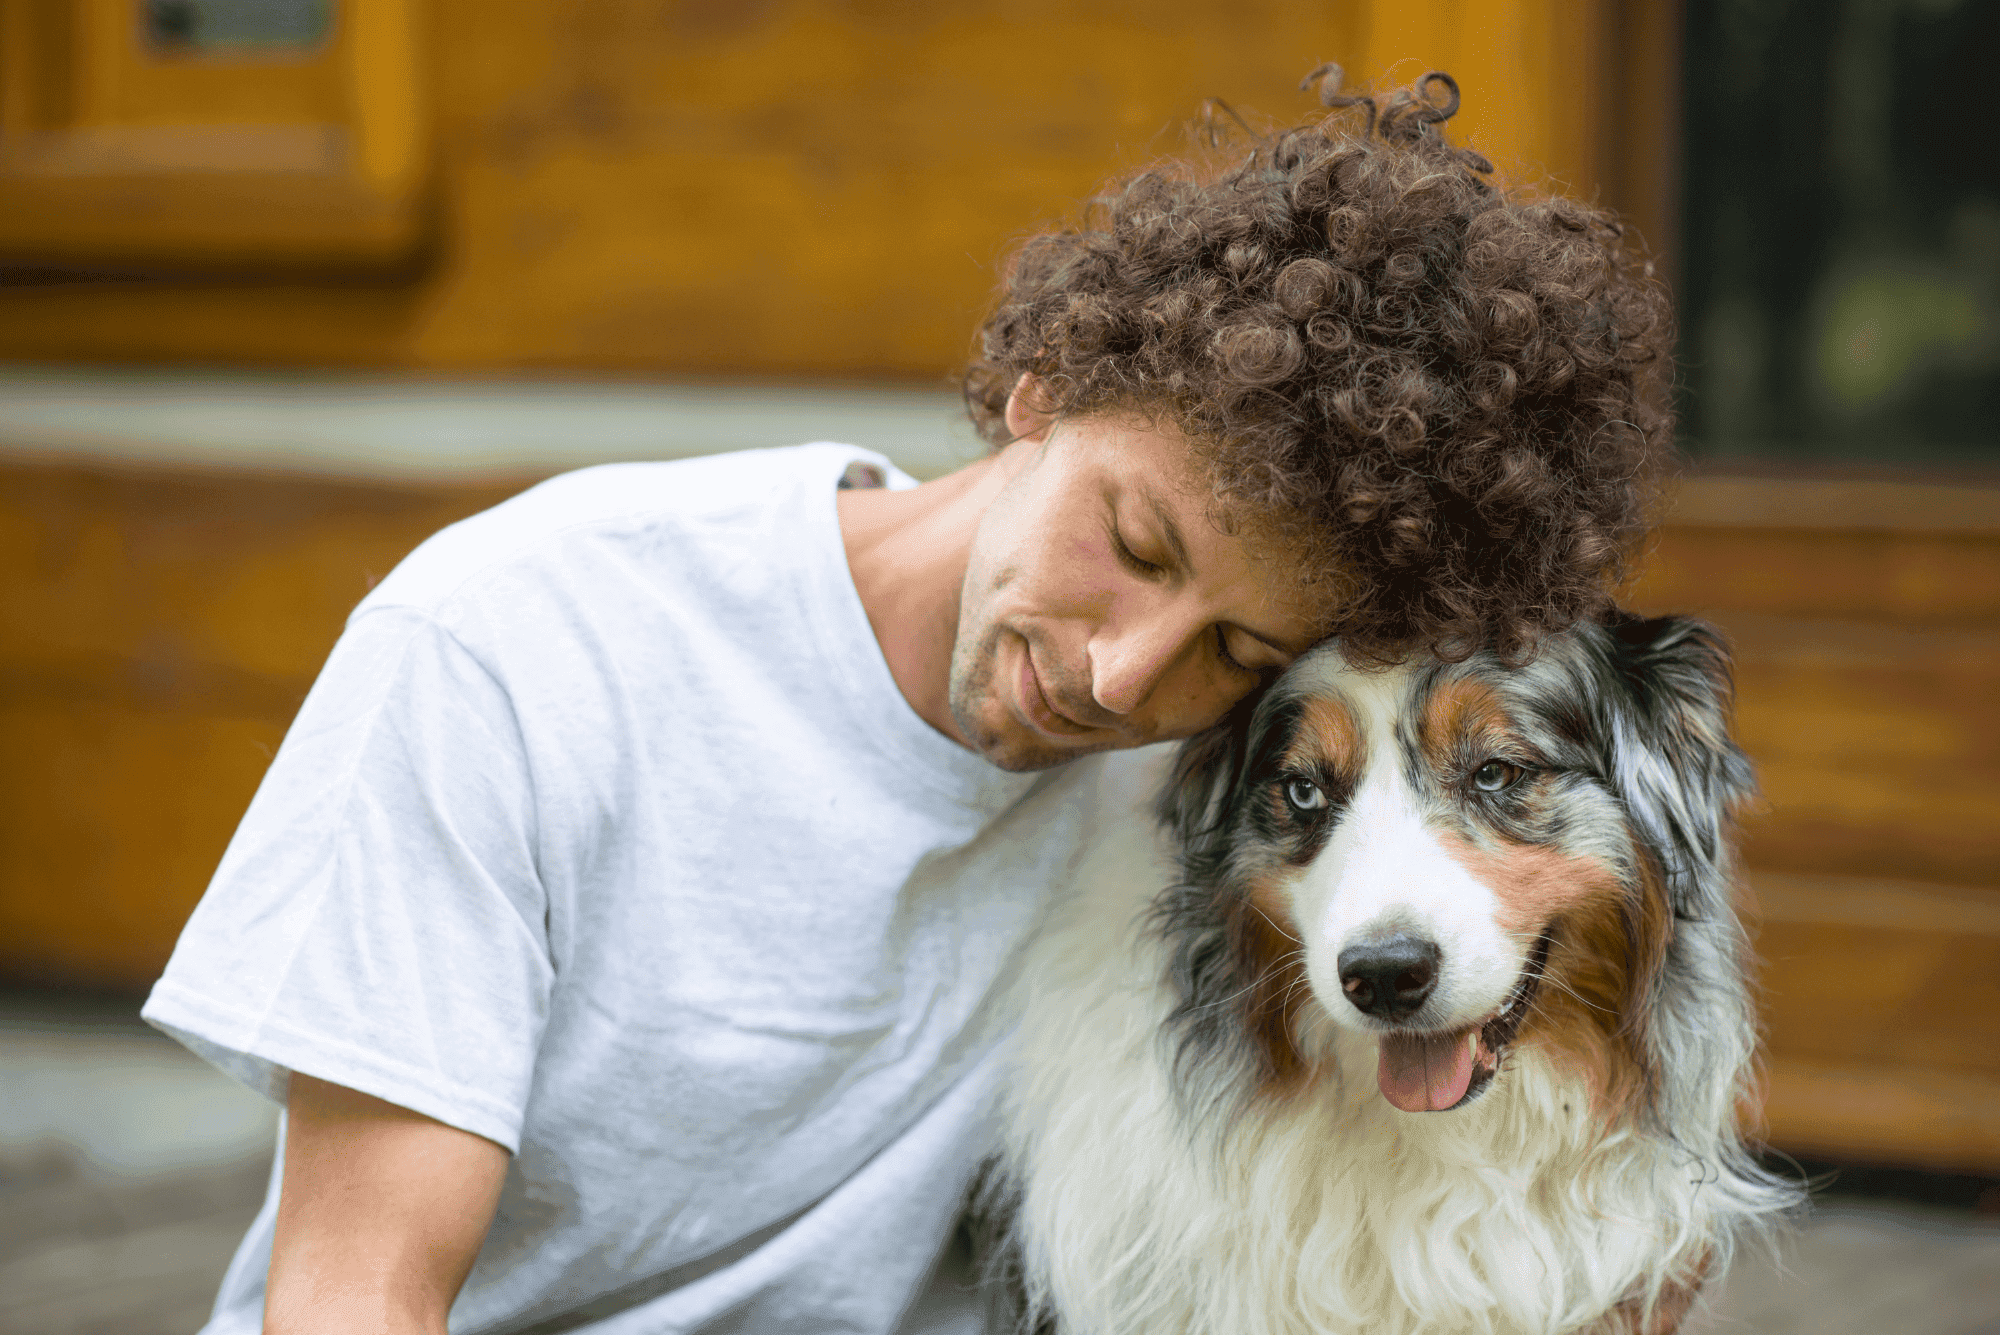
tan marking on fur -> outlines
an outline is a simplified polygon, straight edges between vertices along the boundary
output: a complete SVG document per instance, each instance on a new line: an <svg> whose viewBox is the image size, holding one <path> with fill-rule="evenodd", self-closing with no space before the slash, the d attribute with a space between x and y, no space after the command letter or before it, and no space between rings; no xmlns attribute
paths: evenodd
<svg viewBox="0 0 2000 1335"><path fill-rule="evenodd" d="M1299 725L1286 752L1286 762L1303 767L1309 764L1321 764L1345 776L1358 777L1363 757L1363 747L1360 729L1346 705L1336 699L1314 696L1304 701Z"/></svg>
<svg viewBox="0 0 2000 1335"><path fill-rule="evenodd" d="M1262 1097L1278 1099L1294 1096L1312 1085L1316 1064L1298 1045L1299 1010L1313 995L1306 977L1302 940L1293 920L1285 871L1275 868L1248 878L1247 894L1229 907L1226 926L1229 947L1241 976L1251 981L1235 1001L1245 1029L1259 1053L1263 1074L1258 1091ZM1350 779L1358 778L1364 755L1361 730L1347 706L1337 699L1315 696L1302 702L1300 720L1285 754L1285 764L1305 771L1320 766ZM1282 806L1286 798L1274 789L1269 800Z"/></svg>
<svg viewBox="0 0 2000 1335"><path fill-rule="evenodd" d="M1461 739L1471 736L1495 745L1512 736L1512 724L1500 700L1489 685L1474 678L1458 678L1439 687L1425 703L1419 722L1419 739L1422 750L1435 771L1446 770L1458 754Z"/></svg>
<svg viewBox="0 0 2000 1335"><path fill-rule="evenodd" d="M1656 1077L1642 1043L1653 988L1673 925L1663 887L1648 869L1633 892L1611 882L1563 915L1534 1007L1522 1027L1519 1041L1536 1045L1559 1067L1575 1072L1591 1091L1595 1113L1609 1125L1625 1124L1649 1096Z"/></svg>
<svg viewBox="0 0 2000 1335"><path fill-rule="evenodd" d="M1524 939L1536 936L1552 921L1593 896L1616 892L1616 878L1612 870L1594 859L1567 855L1545 846L1501 842L1490 848L1481 848L1455 834L1440 832L1437 839L1448 855L1494 892L1499 904L1497 923L1504 931Z"/></svg>
<svg viewBox="0 0 2000 1335"><path fill-rule="evenodd" d="M1645 1081L1629 1036L1637 1032L1630 1019L1634 965L1650 978L1650 967L1632 957L1632 934L1627 931L1628 897L1611 869L1593 859L1570 856L1542 846L1505 843L1482 849L1455 835L1438 835L1445 852L1496 894L1496 923L1514 938L1530 942L1555 923L1558 933L1533 1007L1516 1040L1535 1043L1559 1066L1578 1074L1590 1090L1599 1116L1619 1117L1644 1093Z"/></svg>
<svg viewBox="0 0 2000 1335"><path fill-rule="evenodd" d="M1301 1051L1297 1039L1300 1007L1311 998L1301 940L1293 920L1282 877L1269 875L1251 878L1247 897L1234 906L1227 922L1228 941L1242 975L1254 981L1236 999L1245 1028L1261 1055L1264 1075L1259 1092L1269 1098L1283 1098L1297 1094L1311 1083L1314 1063Z"/></svg>

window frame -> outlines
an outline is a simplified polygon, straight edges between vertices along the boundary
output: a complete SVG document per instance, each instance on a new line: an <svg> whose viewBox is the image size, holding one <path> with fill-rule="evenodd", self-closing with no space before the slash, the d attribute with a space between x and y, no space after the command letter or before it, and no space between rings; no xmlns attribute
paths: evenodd
<svg viewBox="0 0 2000 1335"><path fill-rule="evenodd" d="M421 0L335 0L328 38L317 49L254 49L185 53L148 50L137 0L0 0L0 261L41 265L131 264L195 269L399 264L421 250L430 228L431 127L421 63ZM277 116L256 111L276 104Z"/></svg>

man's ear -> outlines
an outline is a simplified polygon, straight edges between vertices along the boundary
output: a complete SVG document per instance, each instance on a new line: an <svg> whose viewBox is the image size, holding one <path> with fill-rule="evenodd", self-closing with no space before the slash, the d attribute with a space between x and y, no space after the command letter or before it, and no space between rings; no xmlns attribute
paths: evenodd
<svg viewBox="0 0 2000 1335"><path fill-rule="evenodd" d="M1040 441L1056 418L1048 403L1046 389L1040 378L1032 373L1024 373L1017 381L1008 398L1005 410L1005 423L1010 439Z"/></svg>

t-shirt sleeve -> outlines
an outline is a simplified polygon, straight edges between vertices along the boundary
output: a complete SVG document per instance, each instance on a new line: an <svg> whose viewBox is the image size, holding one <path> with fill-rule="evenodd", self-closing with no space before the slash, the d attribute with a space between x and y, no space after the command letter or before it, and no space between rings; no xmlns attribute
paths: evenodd
<svg viewBox="0 0 2000 1335"><path fill-rule="evenodd" d="M460 640L421 611L392 606L365 611L352 621L310 693L143 1012L145 1018L247 1085L279 1101L294 1070L353 1088L516 1148L553 981L544 890L537 872L533 777L506 686Z"/></svg>

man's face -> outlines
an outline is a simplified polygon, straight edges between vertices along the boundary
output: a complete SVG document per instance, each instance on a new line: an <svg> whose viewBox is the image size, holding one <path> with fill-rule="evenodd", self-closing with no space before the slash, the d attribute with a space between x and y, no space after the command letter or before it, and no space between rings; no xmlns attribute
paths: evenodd
<svg viewBox="0 0 2000 1335"><path fill-rule="evenodd" d="M988 508L974 538L961 598L950 680L950 712L968 744L1004 769L1034 771L1096 751L1189 736L1215 722L1262 680L1304 651L1316 639L1313 611L1281 552L1216 528L1186 441L1169 431L1106 418L1063 420L1008 448L1030 452Z"/></svg>

